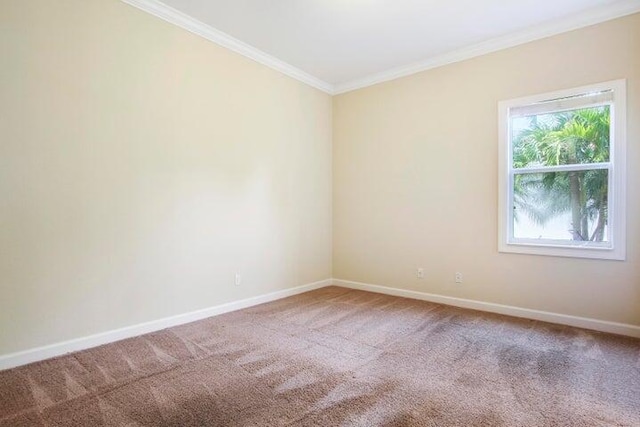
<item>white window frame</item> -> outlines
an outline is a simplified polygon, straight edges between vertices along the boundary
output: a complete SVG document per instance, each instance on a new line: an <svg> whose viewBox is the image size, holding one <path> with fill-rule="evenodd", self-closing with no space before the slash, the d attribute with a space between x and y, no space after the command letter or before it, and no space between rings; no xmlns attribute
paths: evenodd
<svg viewBox="0 0 640 427"><path fill-rule="evenodd" d="M498 103L499 131L499 202L498 246L499 252L600 259L625 260L626 254L626 130L626 79L612 81L503 101ZM608 242L598 243L590 242L576 242L568 240L554 240L518 239L513 236L513 192L514 173L517 169L513 168L510 113L512 109L525 107L544 102L604 91L613 91L613 100L604 104L610 105L611 117L610 158L608 163L579 165L567 165L539 168L545 172L568 170L589 170L600 168L609 169L608 184L608 227L609 231ZM525 169L533 172L535 167Z"/></svg>

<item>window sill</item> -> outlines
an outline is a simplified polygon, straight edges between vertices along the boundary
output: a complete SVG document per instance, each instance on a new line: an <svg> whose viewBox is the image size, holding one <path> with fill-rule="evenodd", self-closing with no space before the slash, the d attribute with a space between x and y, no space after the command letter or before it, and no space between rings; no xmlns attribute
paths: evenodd
<svg viewBox="0 0 640 427"><path fill-rule="evenodd" d="M536 244L528 243L510 243L502 242L499 246L499 253L510 253L549 256L561 257L580 258L624 261L626 257L625 252L619 248L614 248L606 246L594 246L590 247L571 245L556 245L545 243Z"/></svg>

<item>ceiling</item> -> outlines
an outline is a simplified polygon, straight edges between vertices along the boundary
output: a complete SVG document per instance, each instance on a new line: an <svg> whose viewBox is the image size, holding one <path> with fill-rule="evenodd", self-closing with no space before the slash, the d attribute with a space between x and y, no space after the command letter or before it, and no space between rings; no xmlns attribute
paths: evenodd
<svg viewBox="0 0 640 427"><path fill-rule="evenodd" d="M539 38L635 12L640 11L640 0L355 0L161 0L123 0L144 9L165 7L164 14L171 15L173 9L181 12L179 21L194 20L200 33L209 32L241 47L280 65L316 84L329 92L339 92L396 77Z"/></svg>

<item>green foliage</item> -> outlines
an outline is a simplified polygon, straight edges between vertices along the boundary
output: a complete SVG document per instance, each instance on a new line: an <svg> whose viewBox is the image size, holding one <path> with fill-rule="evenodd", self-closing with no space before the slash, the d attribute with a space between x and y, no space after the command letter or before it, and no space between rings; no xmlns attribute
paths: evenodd
<svg viewBox="0 0 640 427"><path fill-rule="evenodd" d="M553 166L573 164L600 163L609 161L610 144L610 112L608 106L604 106L557 113L552 113L528 117L529 125L517 134L513 142L513 165L515 169L530 166ZM578 172L555 172L540 174L516 174L514 187L516 212L524 211L531 220L542 225L552 218L569 211L572 213L572 239L602 241L607 218L608 175L606 170L589 170ZM598 221L595 229L589 236L589 223Z"/></svg>

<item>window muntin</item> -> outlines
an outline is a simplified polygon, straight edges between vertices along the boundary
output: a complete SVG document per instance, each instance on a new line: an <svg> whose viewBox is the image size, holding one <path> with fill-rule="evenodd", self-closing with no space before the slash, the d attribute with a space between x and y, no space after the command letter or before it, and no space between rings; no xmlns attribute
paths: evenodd
<svg viewBox="0 0 640 427"><path fill-rule="evenodd" d="M624 192L624 80L589 87L509 101L500 102L501 144L500 250L504 252L516 252L597 258L624 259L624 207L622 199Z"/></svg>

